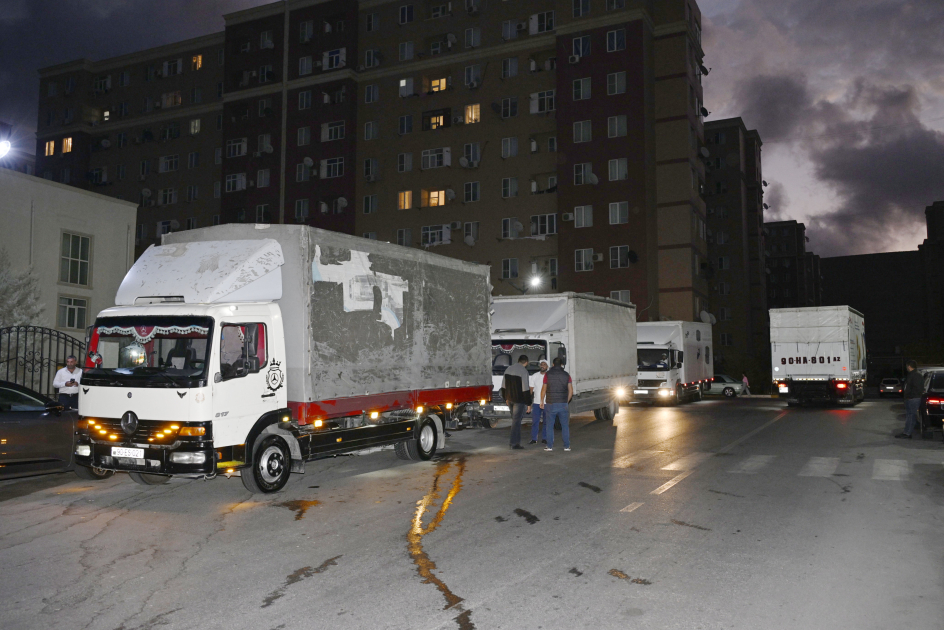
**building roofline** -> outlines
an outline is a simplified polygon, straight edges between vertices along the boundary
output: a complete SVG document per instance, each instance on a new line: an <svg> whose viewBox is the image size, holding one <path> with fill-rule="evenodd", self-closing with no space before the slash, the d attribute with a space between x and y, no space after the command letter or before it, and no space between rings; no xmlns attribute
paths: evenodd
<svg viewBox="0 0 944 630"><path fill-rule="evenodd" d="M283 14L287 5L290 11L320 4L325 4L336 0L277 0L274 2L222 15L227 26L246 22L265 17Z"/></svg>
<svg viewBox="0 0 944 630"><path fill-rule="evenodd" d="M103 200L137 210L138 204L134 202L126 200L122 200L109 196L75 187L71 185L59 183L35 176L4 168L0 170L0 176L7 175L32 181L30 183L49 186L73 193L94 197Z"/></svg>
<svg viewBox="0 0 944 630"><path fill-rule="evenodd" d="M98 72L133 63L166 56L190 50L199 46L223 44L225 40L225 31L215 33L168 44L96 61L83 58L39 69L38 73L41 78L59 75L65 72L77 70L85 70Z"/></svg>

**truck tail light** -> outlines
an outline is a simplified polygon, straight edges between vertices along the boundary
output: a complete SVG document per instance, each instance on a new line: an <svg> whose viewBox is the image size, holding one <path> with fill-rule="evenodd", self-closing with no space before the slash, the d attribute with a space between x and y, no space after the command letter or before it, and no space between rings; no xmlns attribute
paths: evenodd
<svg viewBox="0 0 944 630"><path fill-rule="evenodd" d="M836 388L839 389L845 389L849 386L845 383L839 382L841 383L836 383Z"/></svg>
<svg viewBox="0 0 944 630"><path fill-rule="evenodd" d="M928 399L928 404L942 404L943 401L939 399Z"/></svg>

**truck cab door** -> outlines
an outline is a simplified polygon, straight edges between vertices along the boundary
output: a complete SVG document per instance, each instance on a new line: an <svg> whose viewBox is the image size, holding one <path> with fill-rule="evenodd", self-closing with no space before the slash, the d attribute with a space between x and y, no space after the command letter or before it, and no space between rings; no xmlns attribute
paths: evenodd
<svg viewBox="0 0 944 630"><path fill-rule="evenodd" d="M218 447L244 443L248 432L260 417L279 408L279 396L277 392L282 383L273 383L272 368L279 369L270 356L270 331L265 322L224 322L220 325L217 349L219 371L214 375L213 396L213 433L214 445Z"/></svg>

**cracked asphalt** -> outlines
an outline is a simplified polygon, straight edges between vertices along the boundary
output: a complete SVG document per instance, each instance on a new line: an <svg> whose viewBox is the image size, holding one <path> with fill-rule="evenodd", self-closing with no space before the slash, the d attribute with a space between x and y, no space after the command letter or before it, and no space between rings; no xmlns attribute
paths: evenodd
<svg viewBox="0 0 944 630"><path fill-rule="evenodd" d="M70 473L0 483L0 628L135 630L163 628L384 628L397 629L584 628L944 628L944 547L940 543L944 513L944 445L939 432L930 440L893 440L903 423L901 402L870 400L852 409L786 409L779 400L757 399L709 400L676 408L629 406L610 424L585 416L572 419L573 451L508 450L508 429L454 431L446 450L430 462L401 462L391 450L312 462L277 495L250 495L237 479L175 480L163 486L141 487L122 474L102 482L82 481Z"/></svg>

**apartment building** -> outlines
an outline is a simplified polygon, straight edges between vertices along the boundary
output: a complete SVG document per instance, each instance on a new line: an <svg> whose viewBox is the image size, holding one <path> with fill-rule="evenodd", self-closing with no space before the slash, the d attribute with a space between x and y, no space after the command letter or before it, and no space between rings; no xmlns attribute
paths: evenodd
<svg viewBox="0 0 944 630"><path fill-rule="evenodd" d="M734 373L747 372L754 357L762 360L769 351L769 326L767 298L767 260L764 248L763 220L764 214L761 151L762 141L756 130L748 130L740 118L705 122L705 143L707 223L708 257L699 269L711 287L711 312L718 318L713 330L716 346L715 359L717 369Z"/></svg>
<svg viewBox="0 0 944 630"><path fill-rule="evenodd" d="M806 226L802 223L792 220L786 221L768 222L764 224L768 275L768 308L785 308L815 306L822 305L822 281L819 256L807 250L809 239L805 234Z"/></svg>
<svg viewBox="0 0 944 630"><path fill-rule="evenodd" d="M219 33L101 61L78 60L40 70L40 89L36 173L40 177L140 204L135 244L138 255L170 229L190 229L220 222L220 164L217 151L222 145L222 103L223 33Z"/></svg>

